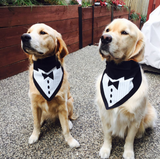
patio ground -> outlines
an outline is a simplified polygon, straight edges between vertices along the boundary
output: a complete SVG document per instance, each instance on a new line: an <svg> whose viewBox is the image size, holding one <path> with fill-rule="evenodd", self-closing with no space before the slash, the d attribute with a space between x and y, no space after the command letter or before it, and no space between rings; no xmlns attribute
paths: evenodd
<svg viewBox="0 0 160 159"><path fill-rule="evenodd" d="M81 143L81 147L77 149L70 149L68 145L65 143L61 127L59 122L54 123L48 120L41 129L41 133L39 141L32 145L28 145L28 139L32 132L33 128L33 119L28 96L28 71L19 74L0 81L0 158L3 159L19 158L46 159L99 159L99 151L103 143L103 135L99 117L94 101L95 95L95 82L98 75L104 70L105 62L102 62L98 52L97 46L89 46L68 55L65 59L67 70L69 74L69 79L71 87L71 92L74 98L75 112L78 112L79 118L73 122L73 128L71 131L72 135ZM153 129L147 129L144 136L140 139L135 139L134 147L135 151L135 159L160 159L160 116L159 118L160 110L160 75L148 73L146 74L149 84L149 101L156 107L158 114L158 119L156 125ZM113 146L110 159L122 159L124 140L116 137L113 137Z"/></svg>

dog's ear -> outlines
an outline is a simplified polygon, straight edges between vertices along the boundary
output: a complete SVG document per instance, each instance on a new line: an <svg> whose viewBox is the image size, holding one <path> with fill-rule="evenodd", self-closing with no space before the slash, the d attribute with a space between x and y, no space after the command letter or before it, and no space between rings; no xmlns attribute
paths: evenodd
<svg viewBox="0 0 160 159"><path fill-rule="evenodd" d="M68 54L69 54L67 47L65 43L62 38L58 36L57 39L57 55L60 60L61 60Z"/></svg>
<svg viewBox="0 0 160 159"><path fill-rule="evenodd" d="M130 57L130 59L135 61L138 62L142 61L144 57L144 51L145 47L144 36L140 30L139 32L138 39L134 48L133 52Z"/></svg>

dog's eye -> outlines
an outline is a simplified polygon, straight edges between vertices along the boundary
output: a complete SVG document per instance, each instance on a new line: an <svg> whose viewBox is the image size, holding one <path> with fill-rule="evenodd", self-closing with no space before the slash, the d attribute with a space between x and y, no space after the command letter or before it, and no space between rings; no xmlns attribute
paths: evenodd
<svg viewBox="0 0 160 159"><path fill-rule="evenodd" d="M109 32L111 30L107 29L106 28L106 32Z"/></svg>
<svg viewBox="0 0 160 159"><path fill-rule="evenodd" d="M125 35L129 35L128 34L126 31L122 31L121 34Z"/></svg>
<svg viewBox="0 0 160 159"><path fill-rule="evenodd" d="M46 32L42 31L40 31L40 34L43 35L48 34Z"/></svg>

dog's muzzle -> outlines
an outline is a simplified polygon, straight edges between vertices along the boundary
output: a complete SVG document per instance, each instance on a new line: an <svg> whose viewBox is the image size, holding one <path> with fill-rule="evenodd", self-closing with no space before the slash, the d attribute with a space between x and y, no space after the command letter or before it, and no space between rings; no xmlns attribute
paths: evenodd
<svg viewBox="0 0 160 159"><path fill-rule="evenodd" d="M25 52L28 53L27 49L28 50L31 50L30 39L31 41L31 36L28 34L24 33L21 37L22 47Z"/></svg>
<svg viewBox="0 0 160 159"><path fill-rule="evenodd" d="M112 36L108 34L103 34L100 39L101 40L100 51L101 55L103 56L109 53L110 55L109 46L109 45L112 41Z"/></svg>
<svg viewBox="0 0 160 159"><path fill-rule="evenodd" d="M29 34L25 33L21 36L22 43L22 47L25 52L29 54L32 52L36 52L36 53L44 55L43 54L42 52L38 52L33 48L32 48L30 43L31 37ZM31 51L31 52L30 53L30 51Z"/></svg>

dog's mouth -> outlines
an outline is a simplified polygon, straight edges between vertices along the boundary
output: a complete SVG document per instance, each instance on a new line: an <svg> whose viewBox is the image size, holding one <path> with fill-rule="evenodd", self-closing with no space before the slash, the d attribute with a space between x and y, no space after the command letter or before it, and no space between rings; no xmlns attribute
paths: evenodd
<svg viewBox="0 0 160 159"><path fill-rule="evenodd" d="M30 47L23 45L23 50L28 54L32 54L43 55L43 52L38 52L34 49Z"/></svg>
<svg viewBox="0 0 160 159"><path fill-rule="evenodd" d="M109 57L110 55L113 59L117 60L121 58L116 57L113 52L111 52L109 47L111 47L109 45L111 44L101 44L99 51L102 56L102 57L106 58L104 57Z"/></svg>
<svg viewBox="0 0 160 159"><path fill-rule="evenodd" d="M109 48L109 44L101 44L99 51L100 53L103 57L111 55L113 57L114 57L112 53L111 53Z"/></svg>
<svg viewBox="0 0 160 159"><path fill-rule="evenodd" d="M43 52L39 52L35 49L31 47L30 43L28 41L27 43L22 41L22 46L23 44L22 48L24 51L25 52L28 54L42 55L45 54Z"/></svg>

